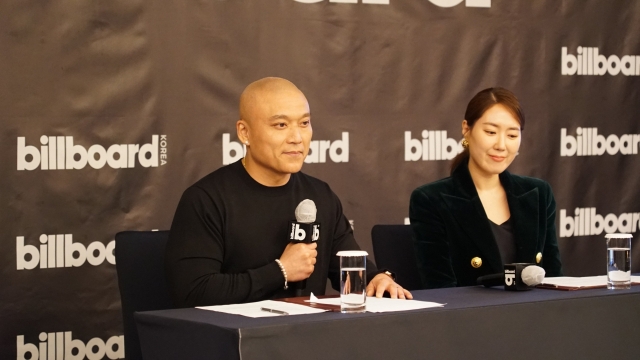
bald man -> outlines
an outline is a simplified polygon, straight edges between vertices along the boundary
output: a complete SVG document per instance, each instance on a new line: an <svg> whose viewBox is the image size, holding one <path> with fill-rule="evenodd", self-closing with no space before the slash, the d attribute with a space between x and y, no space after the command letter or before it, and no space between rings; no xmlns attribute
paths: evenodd
<svg viewBox="0 0 640 360"><path fill-rule="evenodd" d="M176 211L170 232L165 261L169 286L174 303L179 307L240 303L295 296L294 284L307 279L304 294L324 295L326 279L330 279L334 288L339 289L339 260L335 254L340 250L359 250L339 199L326 183L300 172L304 160L308 153L312 132L309 104L303 93L292 82L279 78L265 78L248 85L240 97L240 118L236 125L238 138L247 146L246 155L242 160L219 169L204 177L185 191ZM288 239L289 221L293 220L296 206L304 199L313 199L317 208L316 222L321 224L320 239L310 244L291 244ZM394 282L389 273L380 273L370 261L367 268L369 283L366 293L380 297L386 291L394 298L411 298L411 294Z"/></svg>

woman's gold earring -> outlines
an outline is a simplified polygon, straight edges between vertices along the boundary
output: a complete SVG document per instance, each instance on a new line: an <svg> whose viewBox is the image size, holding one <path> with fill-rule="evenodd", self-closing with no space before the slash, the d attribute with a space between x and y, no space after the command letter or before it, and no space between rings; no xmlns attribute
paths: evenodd
<svg viewBox="0 0 640 360"><path fill-rule="evenodd" d="M468 149L469 147L469 143L467 139L463 139L461 143L464 149Z"/></svg>

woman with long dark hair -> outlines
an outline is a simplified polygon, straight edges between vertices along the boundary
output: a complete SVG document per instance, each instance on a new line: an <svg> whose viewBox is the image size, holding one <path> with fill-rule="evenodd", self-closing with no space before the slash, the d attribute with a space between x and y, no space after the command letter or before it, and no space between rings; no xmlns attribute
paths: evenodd
<svg viewBox="0 0 640 360"><path fill-rule="evenodd" d="M410 216L418 265L425 288L434 288L475 285L478 277L502 272L504 263L523 262L536 264L544 268L548 277L562 275L555 225L556 205L550 185L543 180L511 174L506 170L518 153L525 121L524 113L516 96L507 89L496 87L483 90L474 96L468 104L462 124L463 144L464 150L453 160L450 177L422 186L412 192L410 204Z"/></svg>

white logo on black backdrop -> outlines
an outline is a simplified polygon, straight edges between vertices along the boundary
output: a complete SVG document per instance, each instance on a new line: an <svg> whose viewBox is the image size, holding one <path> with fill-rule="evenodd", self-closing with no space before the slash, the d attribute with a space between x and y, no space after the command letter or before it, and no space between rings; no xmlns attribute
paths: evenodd
<svg viewBox="0 0 640 360"><path fill-rule="evenodd" d="M25 137L17 137L17 170L34 170L38 168L42 170L60 170L83 169L87 164L95 169L100 169L107 165L113 169L128 168L135 168L136 159L142 167L156 167L167 164L167 135L152 135L152 143L142 144L113 144L106 149L99 144L91 145L88 149L81 145L74 144L74 136L48 136L42 135L40 139L40 150L36 146L26 145Z"/></svg>
<svg viewBox="0 0 640 360"><path fill-rule="evenodd" d="M334 163L349 162L349 132L342 132L341 139L333 141L325 140L312 140L310 143L310 149L309 153L305 159L305 163L326 163L328 158ZM246 151L246 146L239 142L230 140L230 134L224 133L222 136L222 161L223 165L227 165L239 160L243 157Z"/></svg>
<svg viewBox="0 0 640 360"><path fill-rule="evenodd" d="M237 161L241 159L244 155L246 151L246 146L238 142L230 140L230 134L225 132L222 136L222 164L227 165Z"/></svg>
<svg viewBox="0 0 640 360"><path fill-rule="evenodd" d="M330 140L312 140L310 144L310 149L309 153L305 159L305 163L326 163L328 157L332 162L339 163L343 162L345 163L349 161L349 132L342 132L340 140L328 141Z"/></svg>
<svg viewBox="0 0 640 360"><path fill-rule="evenodd" d="M404 156L405 161L450 160L463 150L461 143L452 138L447 138L447 130L423 130L421 133L423 139L413 139L410 131L405 131L404 136L405 149Z"/></svg>
<svg viewBox="0 0 640 360"><path fill-rule="evenodd" d="M606 56L599 53L599 49L595 47L583 47L579 46L577 49L577 55L569 54L567 47L562 47L561 52L561 74L570 76L575 75L603 75L608 74L614 76L621 73L627 76L636 76L640 75L640 56L632 55L625 55L621 57L614 55Z"/></svg>
<svg viewBox="0 0 640 360"><path fill-rule="evenodd" d="M71 331L64 332L40 333L38 338L40 341L38 345L31 343L25 343L25 335L17 335L17 360L24 360L28 359L33 360L37 359L42 360L81 360L85 359L94 360L99 360L104 359L105 355L108 359L124 359L124 336L112 336L106 342L99 338L92 338L86 344L79 339L73 339ZM25 356L29 353L29 357Z"/></svg>
<svg viewBox="0 0 640 360"><path fill-rule="evenodd" d="M16 262L17 270L32 270L39 266L42 269L78 267L83 265L87 262L94 266L101 265L105 260L109 263L115 265L115 258L114 253L115 243L114 239L105 246L101 241L92 242L86 247L81 243L73 242L73 238L72 234L63 234L49 235L43 234L39 237L40 243L39 247L32 245L25 245L24 236L16 236Z"/></svg>
<svg viewBox="0 0 640 360"><path fill-rule="evenodd" d="M440 7L453 7L465 2L465 6L470 7L482 7L487 8L491 7L491 0L428 0L429 2ZM329 0L330 3L341 3L354 4L360 2L364 4L377 4L388 5L390 2L390 0ZM294 0L297 2L310 4L315 3L319 3L325 0Z"/></svg>
<svg viewBox="0 0 640 360"><path fill-rule="evenodd" d="M598 128L584 128L578 127L576 130L576 136L567 135L567 128L561 128L561 139L560 156L599 156L604 154L605 152L610 155L615 155L619 153L626 155L638 154L638 150L640 142L640 134L626 134L619 136L613 134L606 136L598 134Z"/></svg>
<svg viewBox="0 0 640 360"><path fill-rule="evenodd" d="M600 235L603 231L606 233L635 233L640 225L640 213L624 213L618 216L612 213L602 216L596 212L596 208L576 208L574 212L574 216L567 216L567 212L564 208L560 210L560 224L559 229L560 237Z"/></svg>

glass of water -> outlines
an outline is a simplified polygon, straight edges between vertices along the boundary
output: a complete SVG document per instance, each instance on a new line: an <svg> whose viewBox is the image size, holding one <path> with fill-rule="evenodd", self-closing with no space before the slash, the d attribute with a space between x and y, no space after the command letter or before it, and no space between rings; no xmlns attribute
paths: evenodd
<svg viewBox="0 0 640 360"><path fill-rule="evenodd" d="M607 289L630 289L631 285L631 261L630 256L632 235L628 234L608 234L604 237L606 238L607 252Z"/></svg>
<svg viewBox="0 0 640 360"><path fill-rule="evenodd" d="M336 254L340 257L341 283L340 289L341 305L341 313L356 313L365 312L366 308L366 286L367 282L366 275L366 258L368 254L366 251L341 251Z"/></svg>

